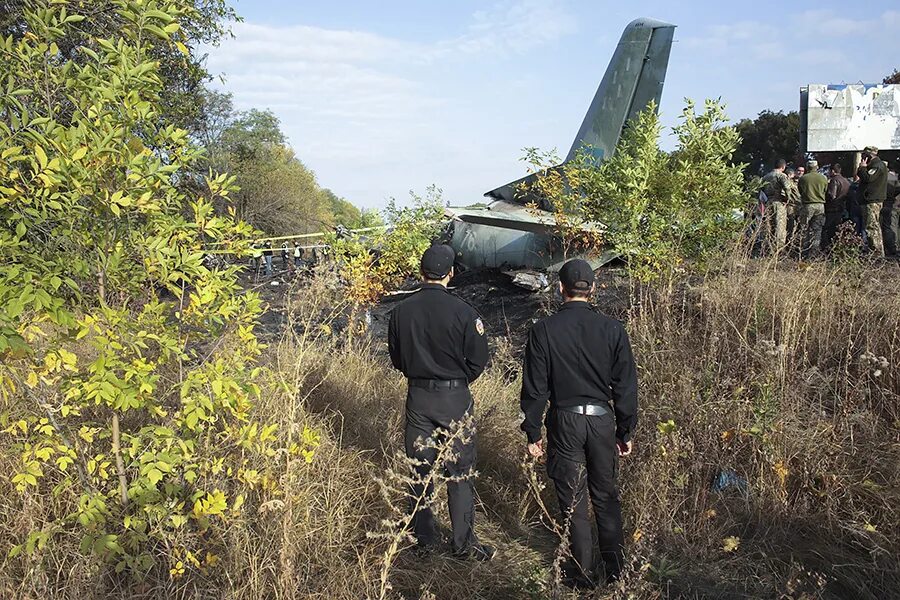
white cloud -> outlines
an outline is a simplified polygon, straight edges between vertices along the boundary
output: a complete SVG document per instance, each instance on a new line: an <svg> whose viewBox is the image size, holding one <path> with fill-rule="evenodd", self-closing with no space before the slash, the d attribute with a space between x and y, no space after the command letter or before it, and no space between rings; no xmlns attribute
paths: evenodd
<svg viewBox="0 0 900 600"><path fill-rule="evenodd" d="M423 44L362 31L334 30L304 25L270 26L251 23L236 23L233 37L216 48L207 48L209 71L225 76L225 89L233 93L238 109L267 108L276 112L297 155L319 173L321 181L341 193L364 189L365 196L350 199L366 204L376 204L388 197L417 184L416 176L424 177L435 167L423 161L440 161L439 169L464 168L468 155L460 138L454 139L441 121L451 102L435 85L434 74L446 67L464 65L487 58L521 54L575 31L575 21L556 0L506 0L474 15L470 26L458 36ZM331 178L342 171L355 181L346 185ZM366 170L372 179L361 187L358 180Z"/></svg>
<svg viewBox="0 0 900 600"><path fill-rule="evenodd" d="M872 37L891 35L891 29L900 23L900 11L887 11L877 17L866 19L854 19L846 17L831 9L815 9L780 18L763 21L750 20L729 24L709 26L703 34L685 39L684 44L689 48L717 53L728 52L756 60L785 60L794 65L799 55L816 62L823 63L834 58L825 51L829 43L841 38L858 37L865 33ZM797 51L798 45L809 49Z"/></svg>
<svg viewBox="0 0 900 600"><path fill-rule="evenodd" d="M575 32L577 28L576 20L559 1L524 0L519 2L506 2L486 10L477 11L467 33L454 39L439 43L442 53L459 52L472 54L481 52L521 53Z"/></svg>

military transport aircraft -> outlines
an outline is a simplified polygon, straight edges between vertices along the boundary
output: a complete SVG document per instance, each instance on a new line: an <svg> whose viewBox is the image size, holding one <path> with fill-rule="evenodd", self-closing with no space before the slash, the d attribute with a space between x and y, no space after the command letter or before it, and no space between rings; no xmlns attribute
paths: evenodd
<svg viewBox="0 0 900 600"><path fill-rule="evenodd" d="M451 220L444 237L457 252L457 266L463 270L484 268L559 270L564 257L553 242L555 221L550 211L525 207L529 202L541 206L541 199L532 197L524 191L535 174L487 192L490 204L465 207L448 207L445 212ZM564 163L570 161L584 148L598 163L613 153L627 121L638 114L652 101L659 105L668 64L675 26L650 19L637 19L626 27ZM616 255L610 252L592 260L595 268L613 259Z"/></svg>

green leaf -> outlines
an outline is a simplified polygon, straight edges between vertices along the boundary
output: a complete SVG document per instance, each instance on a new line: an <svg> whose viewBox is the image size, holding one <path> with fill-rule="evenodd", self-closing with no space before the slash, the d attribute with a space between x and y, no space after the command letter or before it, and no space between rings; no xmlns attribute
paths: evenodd
<svg viewBox="0 0 900 600"><path fill-rule="evenodd" d="M164 23L169 24L175 21L175 18L169 14L159 10L149 10L144 13L146 17L158 20Z"/></svg>
<svg viewBox="0 0 900 600"><path fill-rule="evenodd" d="M153 468L148 472L147 476L151 484L155 485L163 478L163 474L159 469Z"/></svg>
<svg viewBox="0 0 900 600"><path fill-rule="evenodd" d="M99 61L100 59L99 55L93 50L85 46L82 46L78 49L86 54L95 61Z"/></svg>
<svg viewBox="0 0 900 600"><path fill-rule="evenodd" d="M145 25L145 29L153 34L158 38L162 40L168 40L170 35L160 28L154 25Z"/></svg>

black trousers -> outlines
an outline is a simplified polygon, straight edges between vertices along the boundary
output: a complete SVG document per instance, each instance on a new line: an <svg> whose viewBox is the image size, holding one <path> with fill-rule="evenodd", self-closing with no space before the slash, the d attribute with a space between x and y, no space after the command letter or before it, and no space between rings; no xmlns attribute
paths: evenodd
<svg viewBox="0 0 900 600"><path fill-rule="evenodd" d="M610 413L602 416L591 416L551 410L547 414L548 448L548 473L555 485L561 511L568 519L571 556L586 575L594 571L592 529L588 514L588 493L597 524L600 556L607 578L616 578L622 570L624 544L620 501L615 482L618 458L616 445L614 416Z"/></svg>
<svg viewBox="0 0 900 600"><path fill-rule="evenodd" d="M473 412L472 397L467 387L452 389L428 389L409 387L406 408L405 445L406 455L424 463L414 468L421 479L430 473L436 459L436 449L421 450L416 448L416 440L433 438L439 442L453 421L459 421ZM455 552L462 552L477 542L474 532L474 484L470 475L476 459L476 449L473 430L469 433L470 441L457 443L454 449L455 459L443 465L446 475L463 479L447 483L449 510L453 533L452 547ZM412 521L412 528L418 544L422 547L439 543L439 536L431 506L416 508L417 499L424 496L429 504L435 488L430 482L426 490L420 482L411 486L410 512L415 510Z"/></svg>

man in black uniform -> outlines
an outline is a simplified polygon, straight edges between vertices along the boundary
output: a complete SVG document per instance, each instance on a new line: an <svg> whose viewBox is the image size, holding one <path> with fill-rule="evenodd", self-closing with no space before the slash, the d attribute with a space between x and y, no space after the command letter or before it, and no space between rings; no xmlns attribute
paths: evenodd
<svg viewBox="0 0 900 600"><path fill-rule="evenodd" d="M424 281L420 290L392 311L389 326L389 351L393 365L408 378L406 409L405 448L407 456L424 462L415 469L422 478L428 474L436 458L436 451L416 448L416 439L427 439L449 428L452 422L462 420L473 413L473 401L468 385L483 373L489 357L484 325L475 308L449 293L447 286L453 274L454 250L447 245L432 245L421 258L421 271ZM455 554L488 561L495 553L491 547L478 543L474 530L474 486L470 474L475 462L475 431L470 431L468 440L457 444L455 460L444 466L449 476L462 479L448 482L449 509L453 532L452 547ZM417 510L412 521L414 535L421 550L428 551L436 547L439 537L431 507ZM412 487L412 503L424 493L421 484ZM424 490L429 498L433 495L433 489Z"/></svg>
<svg viewBox="0 0 900 600"><path fill-rule="evenodd" d="M551 405L546 418L548 444L547 470L554 483L562 513L569 517L571 555L578 568L571 581L577 586L591 586L593 569L591 524L588 518L587 489L593 507L598 528L600 553L607 581L616 580L622 570L624 544L620 503L615 481L618 457L630 454L632 446L631 436L637 421L637 373L627 333L621 323L595 312L588 302L594 288L594 273L586 260L574 259L565 263L559 273L560 287L565 303L559 311L535 324L529 334L524 364L521 405L525 418L521 427L527 436L527 451L535 458L542 456L541 422L548 400Z"/></svg>

